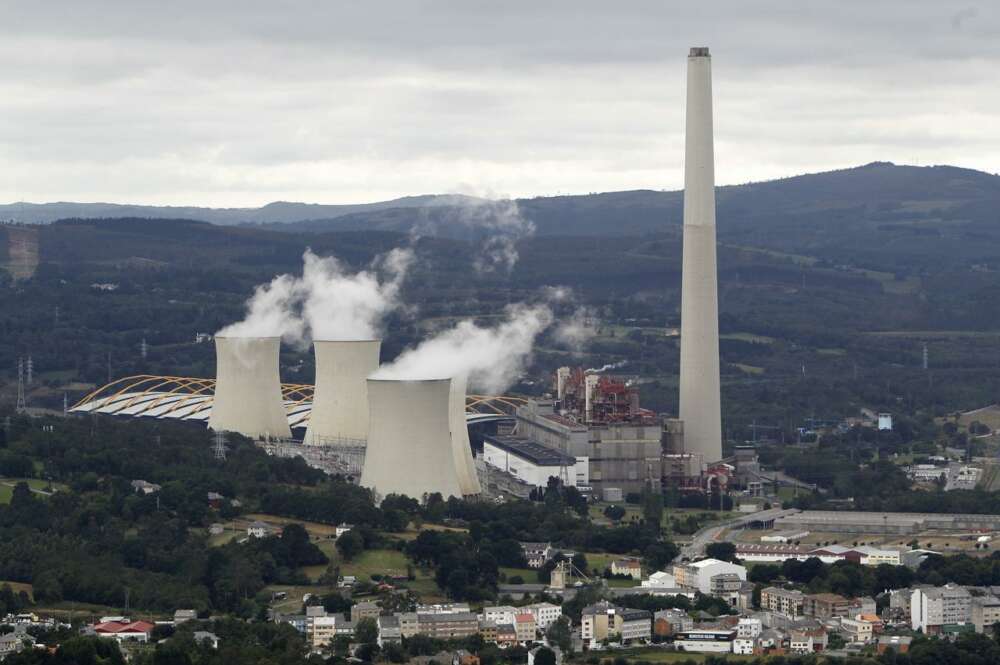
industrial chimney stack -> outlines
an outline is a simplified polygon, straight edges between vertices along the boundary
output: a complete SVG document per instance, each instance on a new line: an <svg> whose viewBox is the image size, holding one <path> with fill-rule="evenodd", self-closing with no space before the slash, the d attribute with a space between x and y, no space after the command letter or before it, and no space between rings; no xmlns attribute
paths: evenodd
<svg viewBox="0 0 1000 665"><path fill-rule="evenodd" d="M684 447L687 452L703 454L706 462L718 461L722 458L721 430L715 195L711 70L711 60L707 46L690 49L688 60L684 207L683 216L683 246L679 415L684 424Z"/></svg>

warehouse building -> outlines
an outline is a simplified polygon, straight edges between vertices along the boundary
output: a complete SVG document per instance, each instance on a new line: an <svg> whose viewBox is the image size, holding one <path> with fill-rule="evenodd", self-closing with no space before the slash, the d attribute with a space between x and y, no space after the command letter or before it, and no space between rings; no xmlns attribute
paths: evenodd
<svg viewBox="0 0 1000 665"><path fill-rule="evenodd" d="M536 486L545 487L550 477L560 478L564 486L575 487L588 485L588 461L586 457L578 458L527 438L505 435L484 435L483 459L486 463L511 475L526 483Z"/></svg>

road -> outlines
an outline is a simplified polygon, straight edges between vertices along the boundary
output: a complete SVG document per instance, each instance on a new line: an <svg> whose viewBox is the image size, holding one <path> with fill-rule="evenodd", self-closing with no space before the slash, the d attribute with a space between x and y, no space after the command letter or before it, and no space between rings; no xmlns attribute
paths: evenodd
<svg viewBox="0 0 1000 665"><path fill-rule="evenodd" d="M692 537L691 543L683 547L675 561L681 561L685 559L692 560L704 555L705 548L709 543L717 541L726 530L736 528L742 528L755 521L769 521L800 512L796 509L786 509L775 508L741 515L726 521L713 523L697 531Z"/></svg>

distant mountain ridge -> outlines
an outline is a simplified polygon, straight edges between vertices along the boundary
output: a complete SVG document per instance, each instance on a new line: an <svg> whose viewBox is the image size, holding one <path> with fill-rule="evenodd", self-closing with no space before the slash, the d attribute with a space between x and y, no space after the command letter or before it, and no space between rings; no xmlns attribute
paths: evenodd
<svg viewBox="0 0 1000 665"><path fill-rule="evenodd" d="M925 232L927 227L943 220L993 224L1000 209L1000 176L952 166L915 167L876 161L865 166L717 188L717 201L720 236L736 240L743 236L773 235L768 244L783 244L779 235L803 231L833 235L893 224L907 225L907 232ZM278 230L306 232L365 231L406 232L429 225L441 236L462 236L459 222L466 206L474 206L482 200L462 195L423 195L367 204L335 205L277 202L259 208L224 209L68 203L0 205L0 218L29 223L46 223L63 218L153 217L194 219L222 225L251 224ZM608 193L518 199L520 214L534 224L538 235L624 236L661 232L682 222L683 191L634 190Z"/></svg>

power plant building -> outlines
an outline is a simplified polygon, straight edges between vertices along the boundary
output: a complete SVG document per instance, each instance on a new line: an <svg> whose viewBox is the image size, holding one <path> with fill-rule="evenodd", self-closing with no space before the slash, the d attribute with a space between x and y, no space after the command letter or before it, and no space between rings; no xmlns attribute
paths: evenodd
<svg viewBox="0 0 1000 665"><path fill-rule="evenodd" d="M285 407L279 373L280 338L276 337L233 337L215 336L217 361L215 393L208 424L212 430L236 432L253 438L291 438L291 432Z"/></svg>
<svg viewBox="0 0 1000 665"><path fill-rule="evenodd" d="M715 193L711 69L711 60L708 47L691 48L688 60L682 278L679 401L679 417L684 423L686 452L701 454L708 464L722 459L722 431L721 424Z"/></svg>
<svg viewBox="0 0 1000 665"><path fill-rule="evenodd" d="M361 476L361 485L371 489L383 497L389 494L400 494L419 499L425 495L440 492L444 497L464 495L455 453L451 429L451 379L404 380L368 379L369 419L369 434L364 466Z"/></svg>
<svg viewBox="0 0 1000 665"><path fill-rule="evenodd" d="M563 485L569 487L587 486L589 474L588 460L584 458L577 458L531 440L516 436L500 435L484 435L483 456L485 463L515 477L523 482L536 487L546 487L550 477L559 478Z"/></svg>
<svg viewBox="0 0 1000 665"><path fill-rule="evenodd" d="M316 340L314 344L316 369L315 388L310 418L303 442L308 445L362 445L368 437L369 413L367 390L367 378L379 368L380 340L330 341Z"/></svg>

